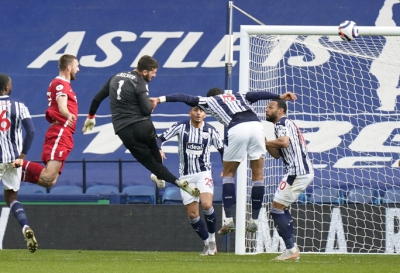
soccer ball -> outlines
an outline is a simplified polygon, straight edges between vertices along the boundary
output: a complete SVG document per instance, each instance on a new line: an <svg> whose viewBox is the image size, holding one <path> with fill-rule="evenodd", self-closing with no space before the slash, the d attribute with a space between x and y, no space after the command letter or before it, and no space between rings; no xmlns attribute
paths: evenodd
<svg viewBox="0 0 400 273"><path fill-rule="evenodd" d="M357 24L355 22L348 20L346 20L340 24L338 28L339 32L340 33L338 33L342 40L349 41L355 40L355 39L358 35L359 31L358 30Z"/></svg>

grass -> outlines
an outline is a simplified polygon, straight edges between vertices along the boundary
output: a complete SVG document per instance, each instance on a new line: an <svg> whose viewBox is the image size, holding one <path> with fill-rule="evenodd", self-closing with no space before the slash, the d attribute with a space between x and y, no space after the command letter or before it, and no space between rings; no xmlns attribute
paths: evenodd
<svg viewBox="0 0 400 273"><path fill-rule="evenodd" d="M391 273L400 272L400 260L398 255L340 255L302 254L300 261L275 261L271 260L278 254L240 255L235 255L231 253L220 253L216 256L200 257L198 252L148 252L114 251L90 251L68 250L38 250L34 255L25 250L0 250L0 272L5 273L31 272L52 273L72 272L77 273L105 272L109 273L118 272L185 272L226 272L230 273L243 272L271 272L275 273L284 272L304 273L355 272L380 272Z"/></svg>

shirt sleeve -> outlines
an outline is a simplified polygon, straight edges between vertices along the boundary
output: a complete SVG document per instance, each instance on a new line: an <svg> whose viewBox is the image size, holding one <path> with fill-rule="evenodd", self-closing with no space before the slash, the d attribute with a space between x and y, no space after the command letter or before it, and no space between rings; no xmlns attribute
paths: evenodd
<svg viewBox="0 0 400 273"><path fill-rule="evenodd" d="M179 123L174 123L173 125L157 138L157 144L160 151L161 149L162 143L177 135L179 133L178 124Z"/></svg>
<svg viewBox="0 0 400 273"><path fill-rule="evenodd" d="M96 114L98 108L103 100L109 96L109 86L111 77L95 96L92 101L89 111L89 115L93 116L94 115Z"/></svg>
<svg viewBox="0 0 400 273"><path fill-rule="evenodd" d="M177 93L173 94L171 94L166 96L166 102L182 102L192 107L198 106L199 104L200 97L196 96L192 96L187 94Z"/></svg>
<svg viewBox="0 0 400 273"><path fill-rule="evenodd" d="M141 111L143 115L147 116L151 115L152 110L152 106L148 95L149 93L147 87L147 82L146 84L144 80L142 81L140 81L136 88L138 98L140 106Z"/></svg>
<svg viewBox="0 0 400 273"><path fill-rule="evenodd" d="M269 92L248 92L245 94L245 98L251 103L258 102L256 101L262 100L275 99L279 99L280 97L280 95Z"/></svg>
<svg viewBox="0 0 400 273"><path fill-rule="evenodd" d="M26 132L23 142L22 153L26 155L28 152L30 148L34 138L35 129L31 118L30 117L22 120L22 124L25 130L25 134Z"/></svg>

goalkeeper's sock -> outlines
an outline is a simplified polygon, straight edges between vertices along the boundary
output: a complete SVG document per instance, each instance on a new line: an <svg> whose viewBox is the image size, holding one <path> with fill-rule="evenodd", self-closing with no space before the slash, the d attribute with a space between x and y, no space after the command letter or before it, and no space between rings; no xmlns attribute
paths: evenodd
<svg viewBox="0 0 400 273"><path fill-rule="evenodd" d="M24 160L22 167L21 181L29 182L30 183L37 184L38 181L41 173L44 168L44 166L38 163L30 161Z"/></svg>
<svg viewBox="0 0 400 273"><path fill-rule="evenodd" d="M274 221L274 224L277 228L278 233L282 238L286 246L286 249L292 249L295 247L294 244L291 232L289 226L289 222L286 216L284 211L273 207L270 209L270 213Z"/></svg>
<svg viewBox="0 0 400 273"><path fill-rule="evenodd" d="M207 240L209 236L204 224L200 217L200 216L195 217L197 218L191 219L189 217L190 222L192 226L192 227L199 236L203 241Z"/></svg>
<svg viewBox="0 0 400 273"><path fill-rule="evenodd" d="M16 200L14 200L10 205L10 209L12 212L14 216L22 228L26 225L27 226L29 226L28 221L24 208L20 202Z"/></svg>
<svg viewBox="0 0 400 273"><path fill-rule="evenodd" d="M236 200L234 178L232 177L223 177L223 194L222 192L223 198L223 206L225 213L226 218L232 218L233 216L232 208Z"/></svg>
<svg viewBox="0 0 400 273"><path fill-rule="evenodd" d="M287 217L289 224L289 229L292 236L293 241L296 247L298 245L295 242L294 230L293 223L293 219L287 207L284 211L286 217Z"/></svg>
<svg viewBox="0 0 400 273"><path fill-rule="evenodd" d="M205 210L204 209L205 218L207 226L207 229L209 233L215 233L216 229L216 223L217 219L216 214L213 207L209 208L211 209Z"/></svg>
<svg viewBox="0 0 400 273"><path fill-rule="evenodd" d="M252 219L257 220L259 215L260 210L261 208L264 195L264 183L261 179L261 181L252 181L252 189L251 193L252 207Z"/></svg>

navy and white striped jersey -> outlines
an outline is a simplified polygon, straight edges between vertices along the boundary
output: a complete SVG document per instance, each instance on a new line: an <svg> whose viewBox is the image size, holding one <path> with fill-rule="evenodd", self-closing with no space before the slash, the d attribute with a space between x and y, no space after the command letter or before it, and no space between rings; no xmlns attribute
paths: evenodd
<svg viewBox="0 0 400 273"><path fill-rule="evenodd" d="M203 107L205 109L206 113L211 115L217 119L218 121L226 126L228 126L232 120L232 117L237 113L242 112L251 111L255 114L249 103L246 99L242 93L235 93L233 94L223 94L210 97L199 97L199 101L198 105Z"/></svg>
<svg viewBox="0 0 400 273"><path fill-rule="evenodd" d="M275 135L277 138L283 136L288 136L290 141L289 146L285 148L279 148L279 153L282 159L285 166L285 171L290 175L300 175L304 174L313 173L313 167L311 162L308 156L306 144L301 132L297 126L289 119L285 116L282 116L274 126L275 131Z"/></svg>
<svg viewBox="0 0 400 273"><path fill-rule="evenodd" d="M223 142L218 131L211 125L205 122L201 128L196 128L190 125L190 119L185 121L179 122L174 124L157 139L157 143L161 149L161 143L175 136L178 136L178 153L180 161L179 170L180 176L189 175L205 171L211 171L211 166L210 149L212 144L220 153L222 159Z"/></svg>
<svg viewBox="0 0 400 273"><path fill-rule="evenodd" d="M1 163L10 163L19 157L22 151L23 147L22 123L24 119L31 118L28 108L23 103L10 98L6 95L7 96L0 96L0 153Z"/></svg>

